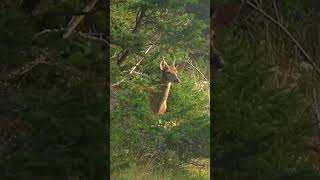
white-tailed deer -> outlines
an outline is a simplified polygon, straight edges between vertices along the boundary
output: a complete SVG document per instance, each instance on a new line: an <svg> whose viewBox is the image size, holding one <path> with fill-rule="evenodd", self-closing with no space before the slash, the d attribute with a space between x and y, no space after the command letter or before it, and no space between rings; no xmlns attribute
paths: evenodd
<svg viewBox="0 0 320 180"><path fill-rule="evenodd" d="M168 65L163 56L162 59L160 63L160 69L162 72L162 76L160 86L160 91L158 92L152 93L150 101L151 109L155 114L163 114L166 112L167 108L167 101L168 99L171 86L172 83L179 83L181 82L177 75L177 69L175 65L175 59L173 56L173 64L172 66Z"/></svg>
<svg viewBox="0 0 320 180"><path fill-rule="evenodd" d="M233 21L239 14L241 8L241 4L236 2L230 2L223 5L214 11L211 8L210 13L211 24L210 29L210 38L211 42L210 47L210 58L211 66L216 70L220 71L224 66L224 61L222 56L220 52L215 48L213 43L213 39L217 30Z"/></svg>

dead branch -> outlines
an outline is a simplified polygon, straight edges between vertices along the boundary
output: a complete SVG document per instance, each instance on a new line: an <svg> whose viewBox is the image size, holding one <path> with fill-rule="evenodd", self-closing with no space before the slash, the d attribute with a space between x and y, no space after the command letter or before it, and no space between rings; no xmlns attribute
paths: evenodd
<svg viewBox="0 0 320 180"><path fill-rule="evenodd" d="M84 15L81 15L74 17L71 19L67 28L67 32L64 33L63 37L64 39L68 38L83 19L86 16ZM93 9L95 5L99 0L93 0L84 8L83 12L88 12Z"/></svg>
<svg viewBox="0 0 320 180"><path fill-rule="evenodd" d="M40 57L33 61L28 63L21 67L17 69L13 70L10 72L2 72L4 73L0 76L0 80L5 81L13 79L17 78L16 77L25 75L26 73L30 71L35 67L40 64L42 64L47 63L44 60L44 56L40 56Z"/></svg>
<svg viewBox="0 0 320 180"><path fill-rule="evenodd" d="M104 33L84 33L80 31L75 31L73 32L79 35L79 36L83 38L92 40L101 42L109 46L110 46L110 45L109 41L103 38ZM66 29L65 28L61 28L59 29L45 29L34 35L36 37L49 33L56 32L66 31Z"/></svg>
<svg viewBox="0 0 320 180"><path fill-rule="evenodd" d="M144 57L142 57L134 67L132 67L129 74L132 74L137 67L139 64L140 66L140 64L144 59ZM153 46L154 45L150 45L148 49L146 50L144 54L146 55L150 50Z"/></svg>
<svg viewBox="0 0 320 180"><path fill-rule="evenodd" d="M93 40L103 42L103 43L108 45L109 47L110 45L110 44L106 39L102 38L101 34L99 37L98 37L90 35L90 33L87 33L77 32L80 36L84 38Z"/></svg>
<svg viewBox="0 0 320 180"><path fill-rule="evenodd" d="M281 22L280 19L279 13L276 1L274 0L272 2L274 11L275 13L275 15L277 19L277 21Z"/></svg>
<svg viewBox="0 0 320 180"><path fill-rule="evenodd" d="M72 73L77 75L78 77L81 74L74 69L70 67L57 63L48 61L46 56L42 55L40 55L37 59L28 63L27 63L21 67L15 69L10 71L11 72L2 72L2 74L0 76L0 81L6 81L16 79L19 77L25 76L26 74L30 72L36 67L43 64L51 66L54 66L65 71L67 71L72 72Z"/></svg>
<svg viewBox="0 0 320 180"><path fill-rule="evenodd" d="M203 78L204 79L208 82L211 83L209 81L201 71L191 63L191 61L189 58L190 62L186 62L188 61L185 62L189 65L199 73Z"/></svg>
<svg viewBox="0 0 320 180"><path fill-rule="evenodd" d="M275 19L261 8L258 7L252 3L248 1L246 1L246 5L247 3L248 5L256 10L268 19L279 27L293 42L298 48L305 57L307 61L316 71L319 76L320 74L320 69L315 62L302 46L297 40L286 28L283 24Z"/></svg>
<svg viewBox="0 0 320 180"><path fill-rule="evenodd" d="M57 29L45 29L41 31L40 32L35 34L34 36L36 37L49 33L53 32L57 32L66 31L66 29L64 28L59 28L61 29L55 28Z"/></svg>
<svg viewBox="0 0 320 180"><path fill-rule="evenodd" d="M98 7L100 8L96 8L86 12L71 12L67 11L55 12L48 12L41 14L36 14L33 16L69 16L74 15L72 16L83 15L89 15L94 14L101 11L105 10L105 7Z"/></svg>
<svg viewBox="0 0 320 180"><path fill-rule="evenodd" d="M132 67L129 73L129 75L130 75L136 71L134 71L137 67L138 66L139 66L141 62L145 59L145 57L141 57L139 61ZM111 85L113 87L120 85L121 83L125 81L125 78L124 78L119 81ZM145 56L151 49L152 49L153 45L150 45L144 53Z"/></svg>

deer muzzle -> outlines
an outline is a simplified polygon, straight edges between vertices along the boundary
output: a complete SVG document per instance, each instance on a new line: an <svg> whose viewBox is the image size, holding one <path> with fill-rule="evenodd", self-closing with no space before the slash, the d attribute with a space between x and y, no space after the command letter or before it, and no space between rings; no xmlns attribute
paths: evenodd
<svg viewBox="0 0 320 180"><path fill-rule="evenodd" d="M176 79L174 82L177 83L181 83L181 80L177 77L179 76L175 75Z"/></svg>

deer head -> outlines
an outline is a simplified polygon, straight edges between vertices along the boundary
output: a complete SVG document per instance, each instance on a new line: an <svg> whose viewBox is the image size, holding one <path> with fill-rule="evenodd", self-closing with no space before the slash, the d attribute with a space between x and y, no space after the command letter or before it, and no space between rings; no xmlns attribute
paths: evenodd
<svg viewBox="0 0 320 180"><path fill-rule="evenodd" d="M171 67L165 60L163 56L162 59L160 63L160 68L162 72L161 86L161 90L158 92L152 93L150 99L151 110L156 114L163 114L166 112L167 108L167 102L170 90L171 84L172 83L179 83L181 82L177 75L177 69L175 63L175 57L173 63Z"/></svg>
<svg viewBox="0 0 320 180"><path fill-rule="evenodd" d="M213 43L213 39L217 30L231 22L239 15L241 7L241 3L231 2L225 4L219 8L218 8L215 13L212 9L211 12L211 27L210 29L211 33L210 40L211 38L210 51L210 62L214 69L218 71L222 70L224 66L224 61L222 56L220 52L214 47Z"/></svg>
<svg viewBox="0 0 320 180"><path fill-rule="evenodd" d="M174 82L175 83L179 83L181 82L177 75L177 70L175 64L175 57L172 65L173 66L169 66L165 60L164 57L162 57L162 61L160 63L160 68L162 72L162 82L165 83L170 83Z"/></svg>

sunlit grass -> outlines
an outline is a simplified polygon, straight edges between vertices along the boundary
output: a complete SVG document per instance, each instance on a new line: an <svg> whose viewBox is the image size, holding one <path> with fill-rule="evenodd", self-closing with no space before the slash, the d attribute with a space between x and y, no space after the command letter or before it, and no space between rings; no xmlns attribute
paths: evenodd
<svg viewBox="0 0 320 180"><path fill-rule="evenodd" d="M154 170L150 170L153 168L149 167L141 167L133 166L127 169L123 170L119 170L111 173L111 180L209 180L210 178L210 172L209 159L198 159L193 161L193 164L189 164L183 165L183 169L170 169Z"/></svg>

